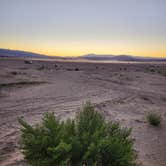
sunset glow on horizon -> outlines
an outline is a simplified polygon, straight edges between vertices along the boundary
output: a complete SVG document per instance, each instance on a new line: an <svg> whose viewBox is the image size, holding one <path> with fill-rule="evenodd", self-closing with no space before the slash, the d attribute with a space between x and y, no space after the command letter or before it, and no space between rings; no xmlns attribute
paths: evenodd
<svg viewBox="0 0 166 166"><path fill-rule="evenodd" d="M37 1L29 0L0 0L0 20L1 24L0 29L0 48L3 48L29 51L54 56L79 56L92 53L96 54L131 55L150 57L166 57L166 0L138 0L96 0L92 1L84 0L73 0L69 1L65 0L41 0Z"/></svg>

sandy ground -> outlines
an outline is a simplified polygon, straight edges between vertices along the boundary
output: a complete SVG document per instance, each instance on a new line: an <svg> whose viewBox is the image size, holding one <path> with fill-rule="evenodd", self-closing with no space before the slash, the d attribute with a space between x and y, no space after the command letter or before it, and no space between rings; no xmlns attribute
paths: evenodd
<svg viewBox="0 0 166 166"><path fill-rule="evenodd" d="M24 165L23 158L19 150L19 129L20 127L17 121L17 117L23 117L32 124L40 121L43 113L47 111L54 112L59 118L64 119L70 117L74 117L75 113L79 110L83 103L90 99L95 105L96 109L103 113L107 120L115 120L120 122L123 126L132 127L132 136L134 140L136 149L138 153L139 161L145 166L166 166L166 79L166 64L140 63L112 63L106 64L98 63L94 63L39 61L33 61L33 64L25 64L23 60L0 59L0 165L3 166L11 165L13 166ZM156 128L149 125L146 121L145 115L150 111L155 111L162 115L162 119L161 126Z"/></svg>

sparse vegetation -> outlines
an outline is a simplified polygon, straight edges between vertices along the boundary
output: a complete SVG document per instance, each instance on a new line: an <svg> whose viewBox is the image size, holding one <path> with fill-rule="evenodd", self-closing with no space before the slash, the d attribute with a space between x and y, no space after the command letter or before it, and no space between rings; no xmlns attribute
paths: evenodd
<svg viewBox="0 0 166 166"><path fill-rule="evenodd" d="M150 101L150 99L146 96L141 96L141 100L142 99L146 101Z"/></svg>
<svg viewBox="0 0 166 166"><path fill-rule="evenodd" d="M59 66L56 64L53 66L56 68Z"/></svg>
<svg viewBox="0 0 166 166"><path fill-rule="evenodd" d="M75 120L68 120L64 122L57 120L53 113L46 113L43 118L41 123L33 127L20 118L19 122L22 126L21 133L22 131L21 140L21 148L26 159L29 164L33 166L50 166L54 165L60 166L64 165L81 166L81 165L88 166L100 166L98 165L106 166L110 165L115 166L136 166L136 154L133 148L133 141L129 138L131 131L131 129L124 128L120 127L119 123L113 122L107 123L101 114L95 111L93 106L88 102L83 108L81 112L77 115Z"/></svg>
<svg viewBox="0 0 166 166"><path fill-rule="evenodd" d="M153 68L150 68L150 72L152 72L152 73L157 71Z"/></svg>
<svg viewBox="0 0 166 166"><path fill-rule="evenodd" d="M12 71L11 74L13 75L17 75L19 73L15 71Z"/></svg>
<svg viewBox="0 0 166 166"><path fill-rule="evenodd" d="M75 68L75 71L79 71L79 68Z"/></svg>
<svg viewBox="0 0 166 166"><path fill-rule="evenodd" d="M0 83L0 89L3 88L9 88L17 86L29 85L33 85L45 83L47 82L35 81L26 81L28 82L24 81L20 81L22 82L18 82L6 83Z"/></svg>
<svg viewBox="0 0 166 166"><path fill-rule="evenodd" d="M146 66L145 71L149 73L158 74L164 76L166 76L165 68L158 66L149 66L151 67L147 67Z"/></svg>
<svg viewBox="0 0 166 166"><path fill-rule="evenodd" d="M146 117L149 123L150 124L154 126L159 126L161 122L161 116L159 114L152 112L150 113L148 113L147 117Z"/></svg>
<svg viewBox="0 0 166 166"><path fill-rule="evenodd" d="M43 64L42 66L38 67L38 70L44 70L45 68Z"/></svg>
<svg viewBox="0 0 166 166"><path fill-rule="evenodd" d="M14 75L26 75L26 73L24 72L18 71L20 72L16 71L12 71L11 74Z"/></svg>

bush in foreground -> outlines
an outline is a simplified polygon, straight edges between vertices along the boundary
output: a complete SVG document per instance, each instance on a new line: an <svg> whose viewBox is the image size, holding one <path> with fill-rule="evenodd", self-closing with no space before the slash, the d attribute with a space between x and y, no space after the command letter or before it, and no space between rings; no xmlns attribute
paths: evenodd
<svg viewBox="0 0 166 166"><path fill-rule="evenodd" d="M161 122L161 116L156 113L152 112L150 113L148 113L147 118L147 119L149 123L150 124L154 126L159 126Z"/></svg>
<svg viewBox="0 0 166 166"><path fill-rule="evenodd" d="M123 128L122 129L118 123L106 123L105 120L101 114L95 111L93 106L88 102L83 108L81 112L77 115L75 120L68 120L64 122L57 120L53 113L46 113L43 118L41 123L33 127L21 119L19 119L19 122L22 126L21 133L22 131L21 140L21 148L26 159L29 164L33 166L60 166L64 165L79 166L85 165L86 166L135 166L136 155L133 146L133 142L129 137L132 129Z"/></svg>

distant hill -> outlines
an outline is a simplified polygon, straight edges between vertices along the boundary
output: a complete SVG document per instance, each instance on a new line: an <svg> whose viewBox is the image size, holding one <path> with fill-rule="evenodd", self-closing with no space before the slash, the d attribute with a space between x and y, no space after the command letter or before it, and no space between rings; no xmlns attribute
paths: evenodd
<svg viewBox="0 0 166 166"><path fill-rule="evenodd" d="M0 57L7 57L24 58L37 58L42 59L40 58L47 59L54 59L71 60L78 60L83 59L87 60L104 61L134 61L143 62L160 61L165 61L166 63L166 58L157 58L141 57L137 56L123 55L105 55L89 54L81 56L75 57L67 57L53 56L49 56L42 54L35 53L26 51L15 50L5 49L0 49Z"/></svg>
<svg viewBox="0 0 166 166"><path fill-rule="evenodd" d="M55 58L57 57L52 57L45 55L31 52L16 50L4 49L0 49L0 57L10 57L23 58L21 57L25 58L23 57L28 58Z"/></svg>
<svg viewBox="0 0 166 166"><path fill-rule="evenodd" d="M90 54L86 54L88 55L84 55L79 58L81 58L89 60L94 60L98 61L102 60L107 61L134 61L143 62L158 61L166 61L166 58L160 58L144 57L133 56L127 55L102 55Z"/></svg>
<svg viewBox="0 0 166 166"><path fill-rule="evenodd" d="M90 54L86 54L88 55L84 55L77 58L81 58L91 60L110 60L111 57L112 59L113 55L102 55Z"/></svg>

